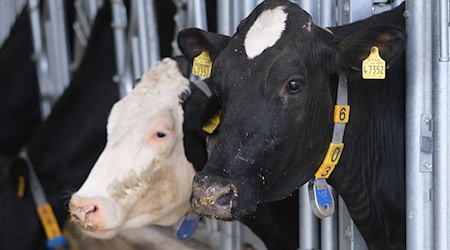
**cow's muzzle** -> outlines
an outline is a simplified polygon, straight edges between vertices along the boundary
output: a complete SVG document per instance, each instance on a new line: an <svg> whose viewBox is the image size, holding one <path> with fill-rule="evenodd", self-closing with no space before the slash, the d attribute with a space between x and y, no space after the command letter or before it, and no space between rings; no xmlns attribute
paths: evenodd
<svg viewBox="0 0 450 250"><path fill-rule="evenodd" d="M236 187L232 184L227 184L222 180L217 177L206 176L202 175L196 175L194 179L191 200L191 207L197 212L204 215L211 216L221 220L233 220L232 211L238 204L238 196Z"/></svg>

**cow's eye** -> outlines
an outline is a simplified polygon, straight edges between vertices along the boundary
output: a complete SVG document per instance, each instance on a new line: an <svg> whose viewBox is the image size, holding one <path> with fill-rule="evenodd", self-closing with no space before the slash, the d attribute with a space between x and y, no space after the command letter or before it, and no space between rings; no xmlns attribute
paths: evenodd
<svg viewBox="0 0 450 250"><path fill-rule="evenodd" d="M291 80L288 82L288 86L287 86L290 93L296 93L300 91L302 89L303 81L298 79L293 79L295 80Z"/></svg>
<svg viewBox="0 0 450 250"><path fill-rule="evenodd" d="M166 135L166 133L162 131L158 131L156 134L157 137L160 138L164 138Z"/></svg>

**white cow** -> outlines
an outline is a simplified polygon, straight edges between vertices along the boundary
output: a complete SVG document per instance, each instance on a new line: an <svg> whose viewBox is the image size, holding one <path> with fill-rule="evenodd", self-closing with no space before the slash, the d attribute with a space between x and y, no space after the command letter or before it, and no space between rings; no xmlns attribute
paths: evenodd
<svg viewBox="0 0 450 250"><path fill-rule="evenodd" d="M106 147L95 164L84 184L72 197L70 201L70 211L73 219L87 235L98 238L109 238L117 234L119 230L127 228L136 228L151 224L165 226L175 224L179 222L188 209L192 180L195 173L193 166L186 158L183 143L183 110L181 104L180 96L189 92L189 82L181 73L175 61L171 59L165 59L152 67L150 71L143 75L141 81L131 93L115 104L109 117L107 128L108 133Z"/></svg>

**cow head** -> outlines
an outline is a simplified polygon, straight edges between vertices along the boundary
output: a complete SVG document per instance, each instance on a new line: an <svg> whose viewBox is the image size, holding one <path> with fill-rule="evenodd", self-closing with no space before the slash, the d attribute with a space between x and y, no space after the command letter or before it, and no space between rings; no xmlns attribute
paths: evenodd
<svg viewBox="0 0 450 250"><path fill-rule="evenodd" d="M164 59L143 76L140 82L131 93L115 104L111 111L107 127L107 143L104 150L98 159L84 184L72 197L70 203L70 211L73 219L87 235L99 238L108 238L116 234L120 229L138 227L150 224L163 225L171 225L179 221L186 212L189 206L192 179L195 173L191 163L186 159L183 143L183 111L180 97L185 97L189 90L189 81L181 74L176 62L170 59Z"/></svg>
<svg viewBox="0 0 450 250"><path fill-rule="evenodd" d="M313 177L324 157L331 139L333 126L332 117L337 76L341 72L351 73L360 69L361 63L368 56L372 46L378 46L382 57L389 63L400 54L404 46L405 34L401 28L388 26L378 27L369 27L345 38L340 38L314 24L308 14L296 5L284 0L268 0L259 5L239 26L236 33L230 38L196 29L186 29L179 34L178 41L183 53L192 60L203 51L208 51L213 62L212 74L210 80L214 83L222 109L222 115L218 141L204 169L194 177L191 205L197 212L225 220L238 219L253 212L259 202L282 199Z"/></svg>

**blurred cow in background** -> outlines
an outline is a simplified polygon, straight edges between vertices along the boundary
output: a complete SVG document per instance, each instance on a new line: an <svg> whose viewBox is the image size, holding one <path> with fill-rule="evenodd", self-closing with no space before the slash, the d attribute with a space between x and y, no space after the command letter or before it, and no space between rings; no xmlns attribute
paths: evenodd
<svg viewBox="0 0 450 250"><path fill-rule="evenodd" d="M17 154L23 145L29 141L41 120L39 98L39 87L37 79L35 64L32 60L33 48L29 16L26 7L18 17L15 24L12 29L8 38L0 49L0 92L1 96L0 101L0 155L13 156Z"/></svg>
<svg viewBox="0 0 450 250"><path fill-rule="evenodd" d="M64 223L67 217L66 198L70 190L77 189L87 175L91 166L100 153L105 143L105 126L108 114L114 102L118 101L118 93L117 86L112 79L116 72L114 47L112 31L110 27L111 21L111 14L109 1L105 1L105 5L98 13L84 58L70 85L55 105L49 117L38 129L27 146L28 154L59 222ZM24 199L19 199L16 195L17 182L15 178L11 178L10 174L25 165L22 159L12 161L8 168L2 167L3 171L0 182L0 242L0 249L45 249L45 238L44 231L36 213L29 189L27 188Z"/></svg>

